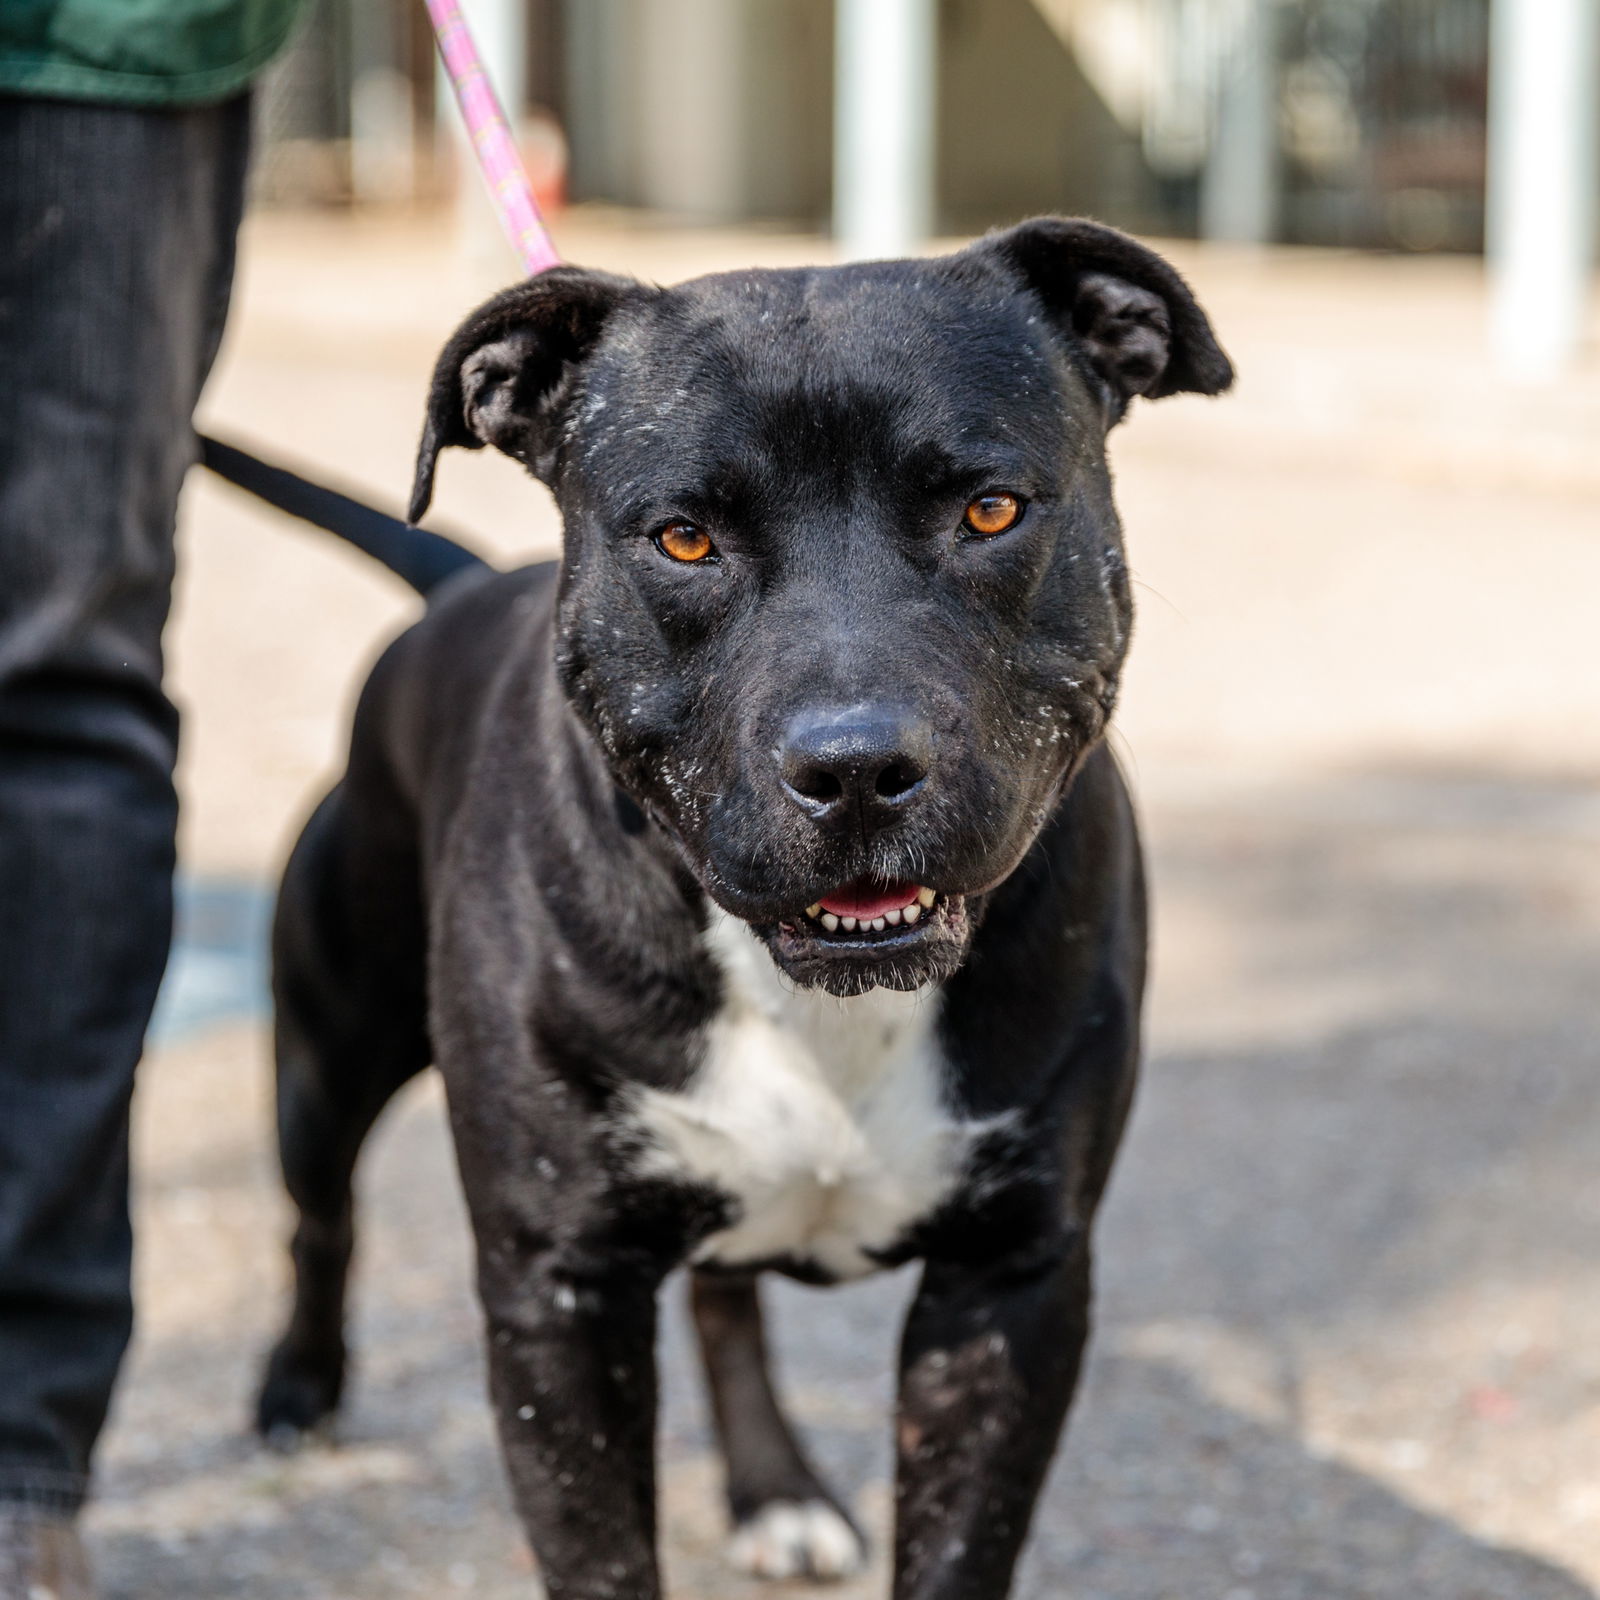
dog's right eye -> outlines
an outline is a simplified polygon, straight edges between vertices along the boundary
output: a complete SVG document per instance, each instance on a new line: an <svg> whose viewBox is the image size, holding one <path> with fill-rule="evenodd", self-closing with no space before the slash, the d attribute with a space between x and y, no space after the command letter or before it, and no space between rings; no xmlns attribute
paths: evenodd
<svg viewBox="0 0 1600 1600"><path fill-rule="evenodd" d="M655 537L656 547L672 560L682 563L695 563L703 561L715 554L715 547L707 532L691 523L676 520L659 531Z"/></svg>
<svg viewBox="0 0 1600 1600"><path fill-rule="evenodd" d="M972 535L983 538L992 537L1008 530L1019 521L1025 508L1025 503L1018 495L1005 491L992 491L979 496L969 503L965 509L962 526Z"/></svg>

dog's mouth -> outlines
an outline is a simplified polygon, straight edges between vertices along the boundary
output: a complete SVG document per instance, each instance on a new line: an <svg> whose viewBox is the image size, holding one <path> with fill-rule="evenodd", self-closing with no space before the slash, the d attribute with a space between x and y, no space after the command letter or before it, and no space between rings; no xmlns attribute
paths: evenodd
<svg viewBox="0 0 1600 1600"><path fill-rule="evenodd" d="M936 907L938 896L934 889L904 881L883 886L857 881L832 892L804 910L805 919L828 934L868 939L889 929L915 926L924 914Z"/></svg>
<svg viewBox="0 0 1600 1600"><path fill-rule="evenodd" d="M889 882L860 879L824 894L816 901L757 932L766 940L776 962L799 984L819 987L844 998L877 986L909 991L944 981L960 966L971 932L965 895L940 891L909 880Z"/></svg>
<svg viewBox="0 0 1600 1600"><path fill-rule="evenodd" d="M900 948L920 940L960 910L962 897L945 895L932 888L906 880L886 884L860 879L827 893L796 916L782 920L779 930L787 936L807 938L825 946L852 948L892 944Z"/></svg>

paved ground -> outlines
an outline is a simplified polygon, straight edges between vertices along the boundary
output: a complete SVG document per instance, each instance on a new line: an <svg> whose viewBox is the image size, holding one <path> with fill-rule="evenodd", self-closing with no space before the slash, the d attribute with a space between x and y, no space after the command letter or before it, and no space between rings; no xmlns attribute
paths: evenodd
<svg viewBox="0 0 1600 1600"><path fill-rule="evenodd" d="M1149 819L1159 916L1150 1070L1102 1234L1102 1322L1082 1404L1042 1512L1023 1592L1082 1600L1594 1600L1600 1588L1600 686L1592 622L1600 578L1600 371L1533 395L1500 390L1476 353L1481 288L1469 264L1187 253L1184 259L1247 375L1236 400L1151 407L1117 447L1121 492L1144 608L1121 740ZM423 1085L395 1108L372 1147L357 1317L360 1365L341 1447L285 1461L259 1454L241 1432L255 1362L281 1308L283 1211L272 1181L256 946L263 883L330 764L361 665L410 608L394 584L329 546L204 485L190 501L173 667L187 706L189 936L139 1098L142 1332L108 1444L93 1537L111 1595L174 1600L335 1600L530 1593L529 1565L507 1512L483 1402L463 1229L435 1091ZM254 226L240 314L210 407L215 421L399 502L432 350L475 291L435 228L274 218ZM822 1457L873 1527L883 1527L888 1367L901 1279L828 1295L781 1289L783 1375ZM713 1472L675 1302L667 1343L664 1518L676 1594L754 1596L721 1573ZM556 526L544 494L486 455L447 460L439 514L503 555L550 549ZM669 279L707 264L814 257L812 240L661 235L600 217L569 227L570 256ZM881 1567L840 1599L884 1592Z"/></svg>

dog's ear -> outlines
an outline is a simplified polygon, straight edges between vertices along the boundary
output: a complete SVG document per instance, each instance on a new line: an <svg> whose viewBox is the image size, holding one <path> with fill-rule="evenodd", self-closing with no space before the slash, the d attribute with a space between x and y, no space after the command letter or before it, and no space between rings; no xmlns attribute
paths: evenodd
<svg viewBox="0 0 1600 1600"><path fill-rule="evenodd" d="M1162 257L1121 232L1082 218L1038 218L981 240L973 249L996 256L1031 288L1064 333L1071 336L1106 389L1116 419L1136 394L1155 399L1182 392L1216 394L1231 386L1234 370L1186 282Z"/></svg>
<svg viewBox="0 0 1600 1600"><path fill-rule="evenodd" d="M474 311L449 340L435 366L408 514L414 524L426 511L431 500L438 454L452 445L476 450L489 443L526 465L533 474L547 481L555 462L562 413L575 368L593 348L608 318L625 301L652 292L638 282L587 269L559 266L504 291Z"/></svg>

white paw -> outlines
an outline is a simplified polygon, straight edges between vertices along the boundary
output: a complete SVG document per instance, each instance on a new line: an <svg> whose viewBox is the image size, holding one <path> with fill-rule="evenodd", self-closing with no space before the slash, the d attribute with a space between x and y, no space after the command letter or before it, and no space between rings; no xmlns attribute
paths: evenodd
<svg viewBox="0 0 1600 1600"><path fill-rule="evenodd" d="M859 1571L865 1563L866 1553L862 1539L841 1514L824 1501L773 1501L737 1529L728 1548L728 1559L736 1569L763 1579L786 1579L807 1576L820 1579L838 1579Z"/></svg>

